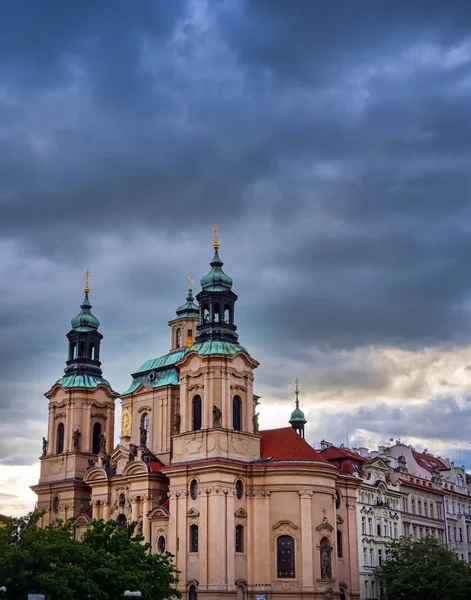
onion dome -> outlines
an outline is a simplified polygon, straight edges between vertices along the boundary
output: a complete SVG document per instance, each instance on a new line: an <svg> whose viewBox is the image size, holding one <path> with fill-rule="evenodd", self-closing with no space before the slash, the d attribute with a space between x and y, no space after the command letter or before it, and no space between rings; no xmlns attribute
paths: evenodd
<svg viewBox="0 0 471 600"><path fill-rule="evenodd" d="M193 289L189 288L188 295L186 299L186 303L180 306L176 309L176 313L179 318L189 317L194 318L198 318L199 314L199 307L195 304L192 290Z"/></svg>
<svg viewBox="0 0 471 600"><path fill-rule="evenodd" d="M215 254L210 264L212 268L209 273L202 277L201 282L201 286L204 291L217 292L223 292L221 291L231 290L233 281L231 277L222 270L223 263L218 253L219 244L215 245Z"/></svg>
<svg viewBox="0 0 471 600"><path fill-rule="evenodd" d="M76 331L80 331L82 332L96 330L99 328L100 323L97 317L94 316L91 311L92 306L89 300L88 294L90 290L87 286L84 291L85 291L85 297L81 305L81 309L80 313L71 320L72 328Z"/></svg>

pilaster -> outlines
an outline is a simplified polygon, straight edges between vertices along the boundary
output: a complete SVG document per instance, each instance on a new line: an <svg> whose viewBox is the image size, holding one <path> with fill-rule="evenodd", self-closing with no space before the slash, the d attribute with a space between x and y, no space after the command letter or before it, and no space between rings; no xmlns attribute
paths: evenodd
<svg viewBox="0 0 471 600"><path fill-rule="evenodd" d="M302 573L302 581L303 591L312 593L314 589L314 575L312 567L313 557L312 517L312 503L313 491L309 490L299 490L300 502L301 523Z"/></svg>

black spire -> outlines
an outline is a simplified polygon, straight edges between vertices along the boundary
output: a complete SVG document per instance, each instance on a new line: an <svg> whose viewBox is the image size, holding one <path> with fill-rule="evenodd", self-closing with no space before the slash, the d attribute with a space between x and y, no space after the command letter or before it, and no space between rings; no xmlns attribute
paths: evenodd
<svg viewBox="0 0 471 600"><path fill-rule="evenodd" d="M196 342L203 342L211 340L216 340L237 343L238 339L234 322L234 306L238 296L232 290L232 278L222 270L223 263L218 254L219 244L217 236L217 227L215 225L214 256L210 264L212 268L201 280L202 291L197 295L200 311L199 324L197 328Z"/></svg>
<svg viewBox="0 0 471 600"><path fill-rule="evenodd" d="M81 305L81 310L79 314L71 320L72 329L67 335L69 342L69 356L66 362L65 375L88 375L101 378L102 374L101 363L99 359L100 351L100 343L103 337L98 330L100 322L91 312L91 306L88 295L90 291L87 277L87 282L84 289L85 297Z"/></svg>

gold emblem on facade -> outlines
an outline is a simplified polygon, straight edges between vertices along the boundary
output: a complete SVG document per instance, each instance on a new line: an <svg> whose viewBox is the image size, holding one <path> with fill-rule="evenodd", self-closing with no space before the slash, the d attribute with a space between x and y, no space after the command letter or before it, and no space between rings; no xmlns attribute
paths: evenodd
<svg viewBox="0 0 471 600"><path fill-rule="evenodd" d="M128 436L130 435L131 425L132 419L130 411L127 409L125 409L122 414L122 436Z"/></svg>

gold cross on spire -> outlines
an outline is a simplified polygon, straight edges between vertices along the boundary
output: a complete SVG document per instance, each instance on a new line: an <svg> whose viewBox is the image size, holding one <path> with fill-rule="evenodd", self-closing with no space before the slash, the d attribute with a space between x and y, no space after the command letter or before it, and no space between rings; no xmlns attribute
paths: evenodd
<svg viewBox="0 0 471 600"><path fill-rule="evenodd" d="M190 271L188 278L188 288L189 290L193 290L193 275Z"/></svg>
<svg viewBox="0 0 471 600"><path fill-rule="evenodd" d="M216 222L213 227L213 247L216 251L217 250L220 248L218 232L219 232L219 226Z"/></svg>
<svg viewBox="0 0 471 600"><path fill-rule="evenodd" d="M87 295L90 291L89 282L90 273L88 269L87 270L85 274L85 284L84 291Z"/></svg>

